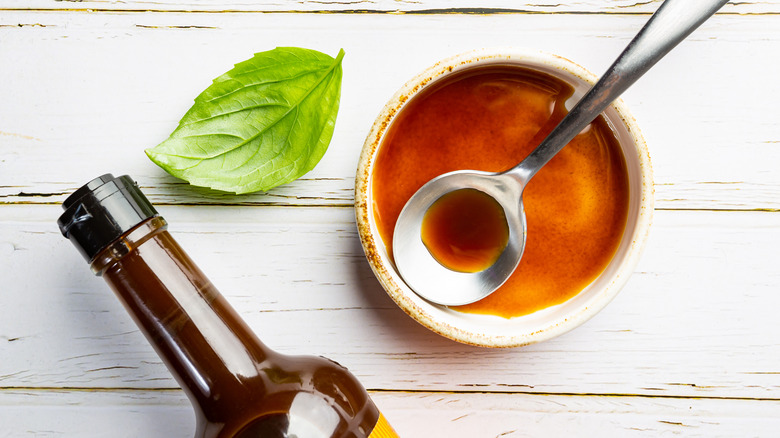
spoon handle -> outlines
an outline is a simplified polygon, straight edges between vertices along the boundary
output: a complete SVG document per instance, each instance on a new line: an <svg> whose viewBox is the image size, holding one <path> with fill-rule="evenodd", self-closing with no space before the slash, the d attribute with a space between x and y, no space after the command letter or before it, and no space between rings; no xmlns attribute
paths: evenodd
<svg viewBox="0 0 780 438"><path fill-rule="evenodd" d="M666 0L658 9L607 71L531 154L517 166L504 173L516 178L524 185L556 154L628 88L663 57L725 4L729 0Z"/></svg>

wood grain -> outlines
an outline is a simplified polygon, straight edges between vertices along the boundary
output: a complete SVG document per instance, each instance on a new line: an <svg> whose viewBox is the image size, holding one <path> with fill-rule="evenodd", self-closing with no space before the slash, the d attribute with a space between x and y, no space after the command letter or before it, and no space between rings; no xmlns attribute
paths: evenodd
<svg viewBox="0 0 780 438"><path fill-rule="evenodd" d="M429 16L355 15L273 15L237 14L93 14L12 12L1 14L0 64L15 67L6 71L0 89L6 103L0 107L0 203L58 203L84 182L104 172L132 174L156 204L197 204L350 206L358 155L371 124L382 106L402 83L436 60L474 48L507 45L533 46L568 57L599 73L604 69L646 19L640 16L566 15ZM705 25L624 95L647 139L654 165L659 209L780 210L780 141L774 116L774 96L780 94L780 64L760 55L774 52L780 39L780 16L720 16ZM143 151L166 138L198 93L235 62L277 45L299 45L335 54L341 46L347 51L341 109L331 147L318 167L302 179L266 193L239 197L192 187L166 174L147 159ZM751 71L751 80L743 80L745 71ZM20 23L40 23L35 26L16 26Z"/></svg>
<svg viewBox="0 0 780 438"><path fill-rule="evenodd" d="M780 425L780 402L745 400L646 398L636 397L545 396L514 394L478 394L373 392L372 397L399 434L406 438L449 436L458 437L555 437L582 436L619 437L654 437L670 435L681 435L689 437L752 437L751 430L776 430ZM2 392L0 399L0 421L4 426L0 437L16 437L11 431L36 430L39 437L76 436L83 438L127 438L158 436L173 438L190 438L194 430L194 417L186 399L180 391L42 391L15 390Z"/></svg>
<svg viewBox="0 0 780 438"><path fill-rule="evenodd" d="M657 9L660 0L643 1L629 0L578 0L557 3L538 1L488 0L475 3L467 0L325 0L321 1L265 0L246 2L231 0L131 0L127 1L107 0L84 1L80 0L3 0L1 7L6 9L118 11L190 11L229 12L233 11L250 12L319 12L364 13L467 14L549 13L649 14ZM780 2L776 0L735 2L727 4L720 13L747 14L768 14L780 12Z"/></svg>
<svg viewBox="0 0 780 438"><path fill-rule="evenodd" d="M775 258L759 257L780 247L780 214L756 212L658 212L645 255L625 289L605 310L583 326L555 340L520 349L494 350L464 346L442 338L416 324L392 303L375 280L363 256L354 228L351 209L298 208L168 207L161 210L177 238L265 342L281 352L326 355L349 367L370 389L515 392L570 394L635 394L704 397L779 398L780 331L775 330L780 278ZM0 267L7 291L0 312L0 346L4 359L0 365L0 387L91 387L172 388L177 386L103 282L94 276L54 226L58 210L52 206L5 206L0 229L0 252L7 262ZM29 270L46 254L46 262L38 276Z"/></svg>
<svg viewBox="0 0 780 438"><path fill-rule="evenodd" d="M380 407L403 437L644 436L775 436L780 423L780 334L775 310L780 304L777 250L780 245L780 143L777 124L780 30L780 0L730 3L623 96L648 140L655 171L656 215L646 252L627 286L605 310L577 330L543 344L512 350L488 350L457 344L425 330L396 307L374 279L357 239L352 212L354 172L365 135L384 102L409 78L438 59L475 48L503 46L532 47L559 54L601 74L660 2L581 0L562 3L498 0L346 1L98 0L94 1L0 0L0 389L0 436L191 437L193 417L187 401L122 307L55 228L60 202L81 184L102 173L131 174L171 224L171 231L265 342L281 352L325 355L349 367L369 389ZM341 110L330 149L316 169L300 180L267 193L239 197L190 186L163 173L142 152L163 140L208 82L253 53L282 45L309 47L332 54L346 49Z"/></svg>

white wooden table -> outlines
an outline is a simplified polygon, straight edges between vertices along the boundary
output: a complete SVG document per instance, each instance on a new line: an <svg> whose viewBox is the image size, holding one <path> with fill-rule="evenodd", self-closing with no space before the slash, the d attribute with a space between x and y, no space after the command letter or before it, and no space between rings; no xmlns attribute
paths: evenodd
<svg viewBox="0 0 780 438"><path fill-rule="evenodd" d="M780 0L729 4L623 96L646 135L654 165L657 210L648 246L627 287L604 311L578 329L549 342L518 349L490 350L461 345L429 332L406 316L383 292L363 256L353 220L353 183L358 155L373 118L400 84L436 60L475 48L501 46L532 47L560 54L600 74L657 7L658 1L577 0L563 4L528 0L310 1L272 0L144 0L108 1L0 0L0 437L191 437L194 419L187 400L111 292L89 269L55 227L62 200L80 185L103 172L132 175L171 224L171 231L265 342L281 352L322 354L344 364L359 377L402 437L695 436L778 436L780 429L780 95ZM331 147L318 167L300 180L261 195L232 196L194 188L162 172L142 151L164 140L201 90L235 63L274 46L301 46L335 55L342 46L346 51L341 109Z"/></svg>

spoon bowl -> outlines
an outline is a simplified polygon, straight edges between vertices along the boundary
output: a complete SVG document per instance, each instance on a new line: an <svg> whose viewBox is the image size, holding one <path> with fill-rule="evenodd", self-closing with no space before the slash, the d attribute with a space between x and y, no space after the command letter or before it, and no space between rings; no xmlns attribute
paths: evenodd
<svg viewBox="0 0 780 438"><path fill-rule="evenodd" d="M441 175L426 183L407 203L399 215L393 240L393 245L397 269L406 281L415 285L420 296L442 305L462 305L471 303L487 296L503 284L518 265L525 247L526 221L521 197L523 186L519 181L508 174L473 171L456 171ZM460 272L446 268L429 254L421 234L424 215L437 200L447 194L460 189L474 189L489 195L502 206L507 220L508 234L507 244L496 261L489 268L476 272Z"/></svg>

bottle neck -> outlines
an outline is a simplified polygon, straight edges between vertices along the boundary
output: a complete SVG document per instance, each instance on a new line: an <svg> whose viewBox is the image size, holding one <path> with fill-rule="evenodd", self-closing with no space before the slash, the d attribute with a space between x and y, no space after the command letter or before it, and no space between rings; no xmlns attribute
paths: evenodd
<svg viewBox="0 0 780 438"><path fill-rule="evenodd" d="M113 243L92 260L91 266L96 275L101 275L116 293L143 332L192 401L210 421L226 416L230 406L263 396L268 386L263 368L267 368L269 359L276 354L261 343L223 297L166 230L168 224L160 217L154 217L144 222Z"/></svg>

